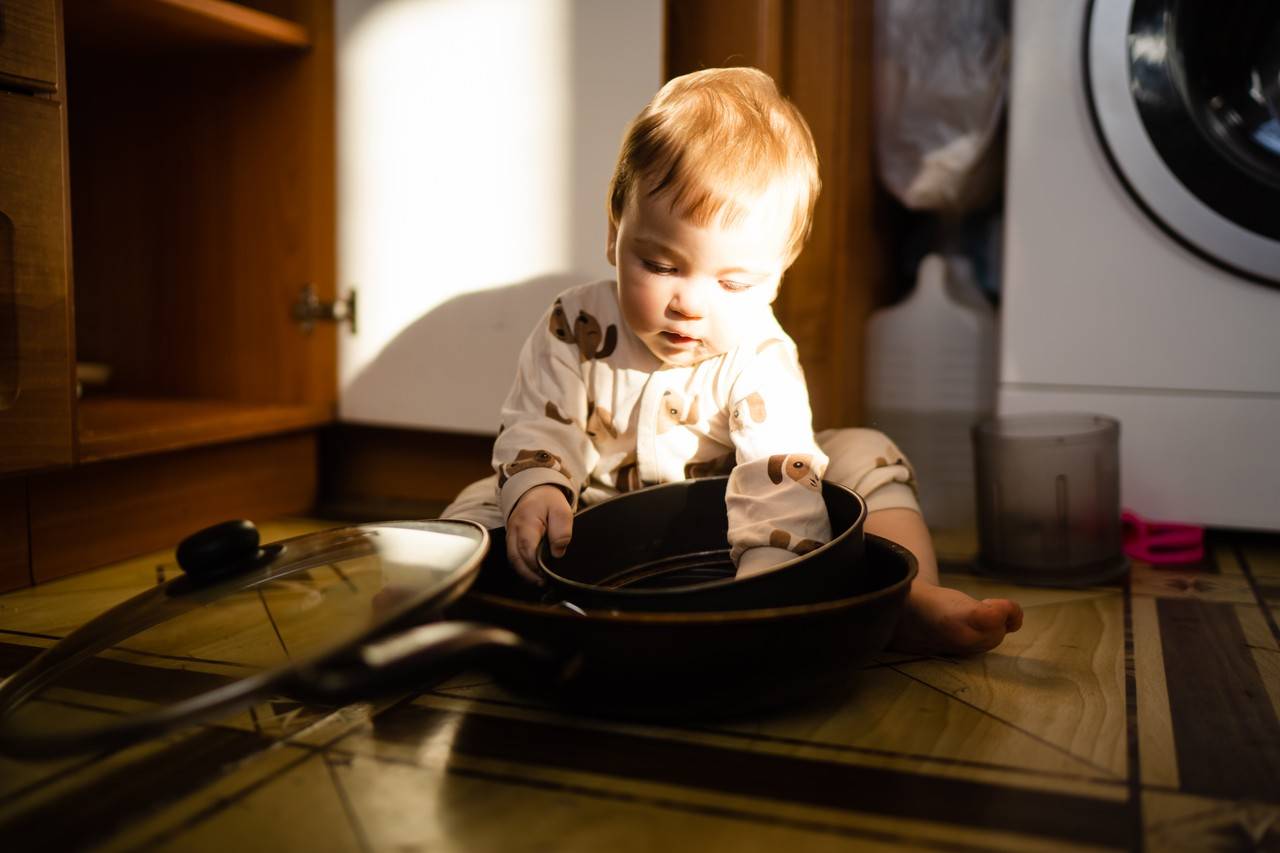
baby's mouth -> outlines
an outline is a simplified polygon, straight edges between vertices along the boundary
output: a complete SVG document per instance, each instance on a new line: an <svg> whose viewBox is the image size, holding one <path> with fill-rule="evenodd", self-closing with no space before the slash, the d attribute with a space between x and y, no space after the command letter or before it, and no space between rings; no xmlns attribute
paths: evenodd
<svg viewBox="0 0 1280 853"><path fill-rule="evenodd" d="M689 345L698 343L701 339L686 336L670 331L663 331L661 334L668 342L679 345Z"/></svg>

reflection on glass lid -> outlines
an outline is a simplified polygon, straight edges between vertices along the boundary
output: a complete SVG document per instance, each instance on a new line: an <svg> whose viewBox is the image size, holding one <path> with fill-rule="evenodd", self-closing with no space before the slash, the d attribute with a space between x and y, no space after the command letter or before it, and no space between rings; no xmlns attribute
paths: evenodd
<svg viewBox="0 0 1280 853"><path fill-rule="evenodd" d="M276 682L276 676L298 665L322 660L419 608L443 602L475 568L488 541L484 529L470 523L434 520L365 525L306 535L282 542L275 557L207 581L184 575L145 592L92 620L0 686L0 716L6 734L59 735L111 725L123 716L157 713L170 717L179 705L204 714L211 709L228 711Z"/></svg>

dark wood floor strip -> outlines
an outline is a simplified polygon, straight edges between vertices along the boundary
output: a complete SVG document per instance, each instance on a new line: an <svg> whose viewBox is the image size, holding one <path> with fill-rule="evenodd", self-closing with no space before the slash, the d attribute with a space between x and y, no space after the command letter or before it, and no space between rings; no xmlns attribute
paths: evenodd
<svg viewBox="0 0 1280 853"><path fill-rule="evenodd" d="M27 784L13 790L4 795L6 804L12 804L33 793L58 782L75 774L97 761L97 757L90 757L75 762L57 771L38 778Z"/></svg>
<svg viewBox="0 0 1280 853"><path fill-rule="evenodd" d="M1021 774L1049 779L1105 784L1126 784L1109 773L1093 775L1021 767L1011 768L1010 764L865 747L804 738L775 735L761 732L743 731L711 725L698 725L663 722L662 728L691 733L712 735L740 740L746 743L755 742L810 747L838 753L874 756L915 761L945 767L964 767L986 770L1008 771L1014 769ZM552 705L456 694L447 689L435 689L426 693L448 699L460 699L480 705L511 708L539 712L555 712L559 710Z"/></svg>
<svg viewBox="0 0 1280 853"><path fill-rule="evenodd" d="M144 658L151 658L239 668L254 671L261 669L261 666L236 661L220 659L214 659L185 655L166 654L157 652L132 648L126 645L116 645L114 649ZM0 628L0 634L7 634L37 639L57 641L64 638L60 636ZM38 647L37 652L44 649Z"/></svg>
<svg viewBox="0 0 1280 853"><path fill-rule="evenodd" d="M1280 626L1270 606L1270 600L1280 601L1280 586L1265 586L1260 584L1253 572L1244 545L1234 542L1233 547L1240 566L1253 592L1257 604L1272 633L1274 639L1280 645Z"/></svg>
<svg viewBox="0 0 1280 853"><path fill-rule="evenodd" d="M1181 787L1186 792L1210 797L1280 802L1280 725L1265 686L1250 653L1233 605L1170 597L1156 602Z"/></svg>
<svg viewBox="0 0 1280 853"><path fill-rule="evenodd" d="M338 775L333 761L327 755L321 757L325 764L326 772L330 779L337 797L341 803L346 820L361 849L365 853L371 853L372 849L362 824Z"/></svg>
<svg viewBox="0 0 1280 853"><path fill-rule="evenodd" d="M1128 805L1129 809L1130 849L1142 850L1145 830L1143 806L1138 713L1138 695L1135 651L1131 584L1127 578L1123 590L1126 736L1129 798Z"/></svg>
<svg viewBox="0 0 1280 853"><path fill-rule="evenodd" d="M62 636L56 635L32 632L4 628L0 628L0 634L10 634L16 636L21 636L30 638L56 641L62 639Z"/></svg>
<svg viewBox="0 0 1280 853"><path fill-rule="evenodd" d="M228 729L210 728L198 732L166 749L122 766L79 788L73 788L0 826L0 838L5 839L6 850L77 850L103 843L122 827L211 784L244 759L269 745L270 741L251 733Z"/></svg>
<svg viewBox="0 0 1280 853"><path fill-rule="evenodd" d="M237 680L232 677L171 667L152 667L137 663L104 658L92 658L67 671L55 684L102 695L123 697L158 703L174 702L220 687ZM7 674L15 672L40 653L42 649L16 644L0 642L0 671Z"/></svg>
<svg viewBox="0 0 1280 853"><path fill-rule="evenodd" d="M611 776L626 780L655 782L821 807L1035 835L1109 846L1125 846L1128 841L1127 806L1121 802L849 764L738 750L679 741L490 716L401 706L379 717L376 737L409 744L421 743L424 729L433 730L445 721L457 726L451 749L463 755Z"/></svg>
<svg viewBox="0 0 1280 853"><path fill-rule="evenodd" d="M658 797L645 797L509 774L490 772L452 766L446 769L449 774L491 782L527 787L542 791L556 791L590 798L623 802L732 820L846 837L852 839L907 846L920 846L921 838L866 828L858 828L826 822L789 817ZM989 853L990 848L942 841L930 837L927 849L957 853Z"/></svg>

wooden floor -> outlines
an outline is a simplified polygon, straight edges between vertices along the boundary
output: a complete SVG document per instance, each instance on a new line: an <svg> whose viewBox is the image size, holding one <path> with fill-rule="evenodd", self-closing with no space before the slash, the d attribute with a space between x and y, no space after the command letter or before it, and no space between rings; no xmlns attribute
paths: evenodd
<svg viewBox="0 0 1280 853"><path fill-rule="evenodd" d="M576 716L504 691L483 675L464 674L418 696L334 710L277 698L229 720L103 756L33 764L0 758L0 849L645 851L650 850L1044 850L1077 849L1221 850L1280 849L1280 629L1280 538L1216 536L1204 565L1172 571L1135 564L1129 583L1078 590L1015 588L952 570L943 580L978 597L1016 597L1026 609L1025 628L993 652L966 660L885 655L827 700L782 712L711 725L640 725ZM92 615L174 574L171 554L158 554L0 597L0 673L7 673ZM67 700L85 714L120 712L123 700L109 686ZM319 522L296 520L262 526L267 541L318 528ZM159 683L175 676L171 661L133 667ZM176 667L184 674L204 671L194 659Z"/></svg>

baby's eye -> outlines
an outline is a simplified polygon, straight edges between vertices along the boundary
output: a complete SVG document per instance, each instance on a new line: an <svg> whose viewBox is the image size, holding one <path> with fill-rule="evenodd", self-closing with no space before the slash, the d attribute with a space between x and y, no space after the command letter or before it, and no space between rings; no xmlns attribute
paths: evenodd
<svg viewBox="0 0 1280 853"><path fill-rule="evenodd" d="M676 268L645 259L643 263L648 270L656 274L663 275L672 275L677 271Z"/></svg>
<svg viewBox="0 0 1280 853"><path fill-rule="evenodd" d="M733 292L739 292L749 290L753 285L729 280L721 280L721 285L727 290Z"/></svg>

